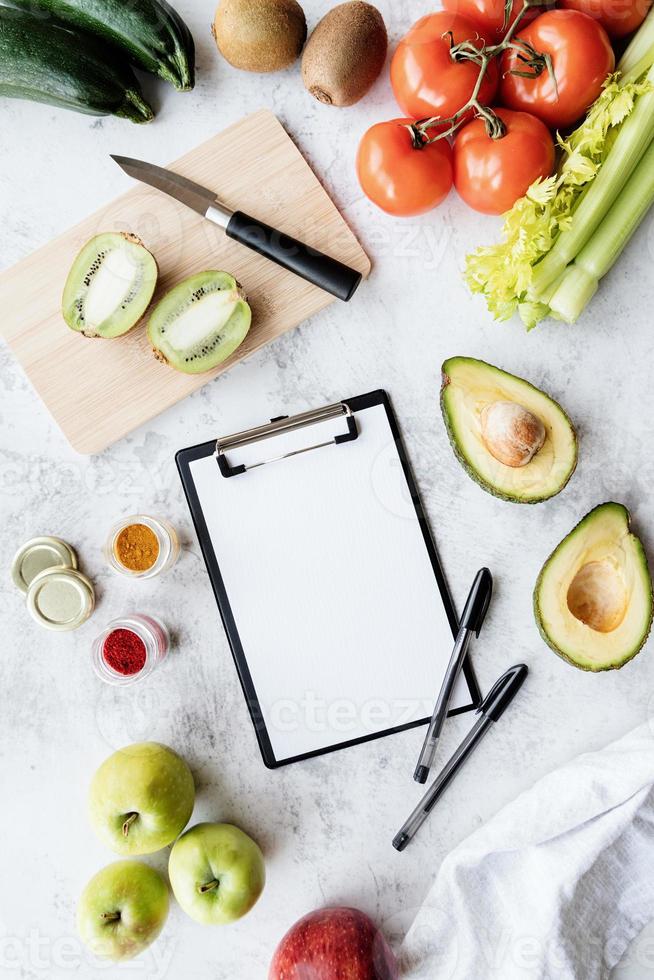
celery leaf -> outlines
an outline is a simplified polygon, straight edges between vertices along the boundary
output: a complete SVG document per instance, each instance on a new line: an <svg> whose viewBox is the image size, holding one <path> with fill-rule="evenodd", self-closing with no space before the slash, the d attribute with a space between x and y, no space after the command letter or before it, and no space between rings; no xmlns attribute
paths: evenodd
<svg viewBox="0 0 654 980"><path fill-rule="evenodd" d="M646 80L620 84L616 74L608 78L599 96L590 108L583 123L565 139L556 134L560 157L556 173L545 179L538 179L503 217L502 238L498 244L480 247L466 257L465 280L471 292L484 295L489 310L497 320L508 320L517 311L527 329L531 329L550 313L547 304L526 301L534 265L551 249L559 233L569 227L581 194L598 173L614 141L616 129L632 111L638 97L652 88Z"/></svg>

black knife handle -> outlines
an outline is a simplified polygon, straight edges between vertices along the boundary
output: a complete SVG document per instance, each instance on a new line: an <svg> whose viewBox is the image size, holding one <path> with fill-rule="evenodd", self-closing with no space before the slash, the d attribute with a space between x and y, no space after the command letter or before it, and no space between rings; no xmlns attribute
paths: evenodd
<svg viewBox="0 0 654 980"><path fill-rule="evenodd" d="M362 277L361 273L254 218L240 211L234 211L224 231L228 236L342 300L347 301L351 298L360 282Z"/></svg>

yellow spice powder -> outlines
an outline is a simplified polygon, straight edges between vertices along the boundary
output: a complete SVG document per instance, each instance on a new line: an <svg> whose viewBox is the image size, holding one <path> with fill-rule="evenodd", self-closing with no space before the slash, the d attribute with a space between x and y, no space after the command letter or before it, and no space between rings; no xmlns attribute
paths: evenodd
<svg viewBox="0 0 654 980"><path fill-rule="evenodd" d="M114 552L117 559L124 567L132 571L146 571L154 565L159 555L159 543L156 535L150 527L140 524L131 524L122 529L116 538L114 544Z"/></svg>

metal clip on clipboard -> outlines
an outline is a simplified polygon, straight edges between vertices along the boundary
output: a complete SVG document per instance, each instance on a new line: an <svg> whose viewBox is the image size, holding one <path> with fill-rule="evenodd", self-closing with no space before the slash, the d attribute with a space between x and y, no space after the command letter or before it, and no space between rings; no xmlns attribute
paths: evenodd
<svg viewBox="0 0 654 980"><path fill-rule="evenodd" d="M308 451L355 440L358 436L358 429L354 414L345 402L337 402L316 410L309 411L292 416L283 416L273 419L269 423L222 438L218 439L216 443L215 454L221 474L225 477L231 477L263 465L285 459ZM251 464L231 466L224 455L227 451L240 448L275 436L293 431L341 416L346 420L347 432L335 436L331 439L301 448Z"/></svg>

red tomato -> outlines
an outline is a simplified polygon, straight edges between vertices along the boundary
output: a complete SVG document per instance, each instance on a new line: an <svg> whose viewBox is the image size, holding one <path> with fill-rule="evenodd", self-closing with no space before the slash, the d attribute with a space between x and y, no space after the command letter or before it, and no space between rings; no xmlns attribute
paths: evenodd
<svg viewBox="0 0 654 980"><path fill-rule="evenodd" d="M519 61L515 50L508 50L502 58L502 80L500 86L500 101L509 108L531 112L552 128L567 127L579 119L600 93L602 84L615 65L615 58L608 36L600 24L587 15L574 10L553 10L542 14L516 36L529 42L537 52L547 53L551 56L558 92L546 67L537 78L527 78L509 74L510 69L527 70L523 62Z"/></svg>
<svg viewBox="0 0 654 980"><path fill-rule="evenodd" d="M646 16L653 0L560 0L560 6L567 9L574 9L587 14L600 23L612 38L620 38L634 32L640 25Z"/></svg>
<svg viewBox="0 0 654 980"><path fill-rule="evenodd" d="M501 40L505 32L503 28L505 8L504 0L443 0L443 7L452 13L459 14L474 22L487 37L490 43L497 43ZM508 28L523 8L523 0L513 0L512 8ZM530 11L520 24L525 24L536 16L536 12Z"/></svg>
<svg viewBox="0 0 654 980"><path fill-rule="evenodd" d="M418 119L434 116L450 117L465 105L471 95L479 73L479 67L471 62L455 62L450 55L450 39L445 35L451 30L455 43L478 38L478 28L467 18L445 11L441 11L420 18L400 42L391 61L390 76L395 98L405 115ZM490 104L497 90L498 68L492 61L482 85L479 97L482 104Z"/></svg>
<svg viewBox="0 0 654 980"><path fill-rule="evenodd" d="M418 149L414 148L411 135L405 124L410 123L409 119L395 119L374 125L365 132L359 145L356 162L357 174L363 191L370 200L387 213L398 216L414 216L430 210L442 202L450 191L452 183L452 151L446 138Z"/></svg>
<svg viewBox="0 0 654 980"><path fill-rule="evenodd" d="M462 127L454 141L454 185L462 198L472 209L488 214L501 214L510 209L517 199L524 195L531 183L539 177L547 177L552 173L555 161L555 150L552 137L545 124L531 114L500 108L495 111L505 124L506 132L502 138L492 139L488 136L483 119L476 119Z"/></svg>

